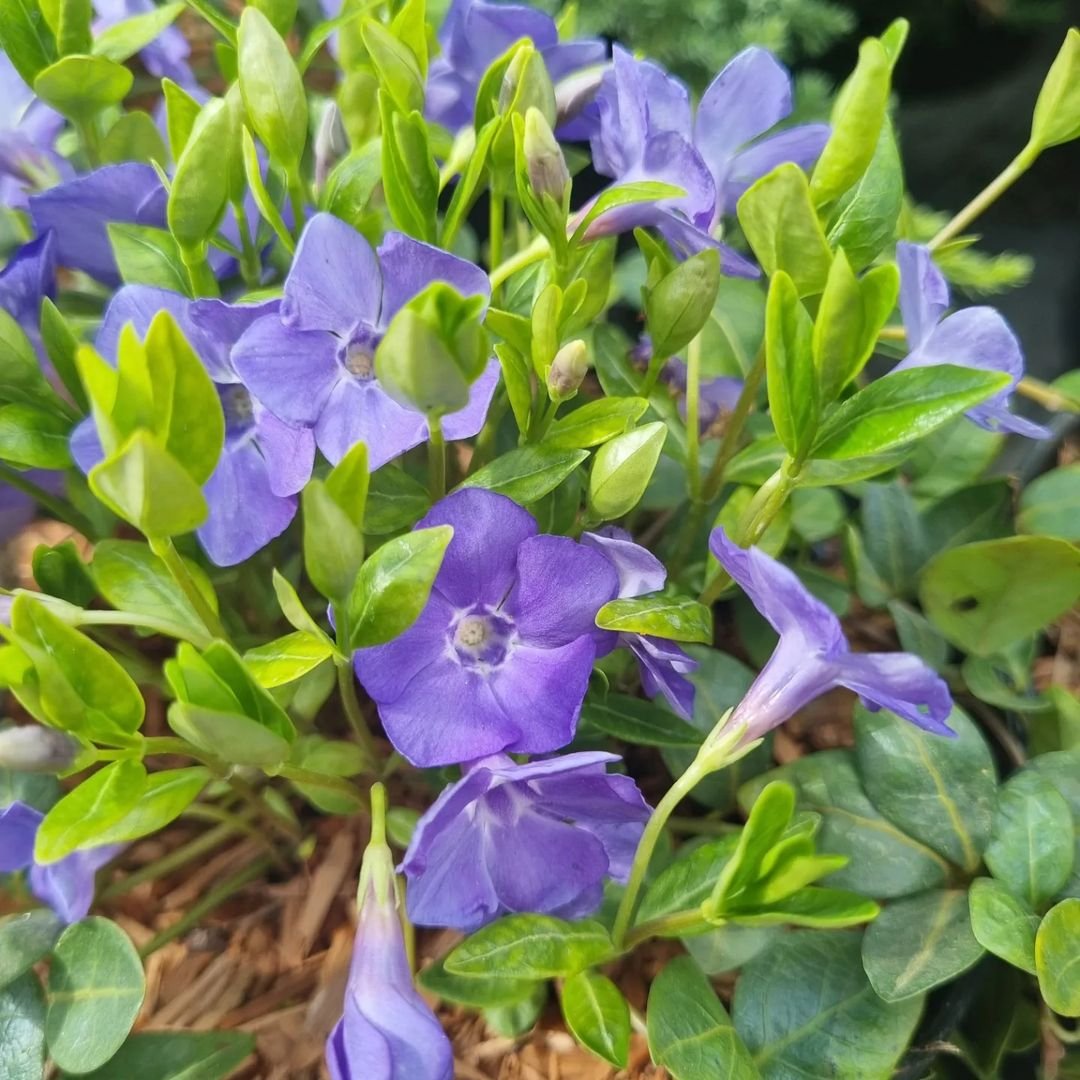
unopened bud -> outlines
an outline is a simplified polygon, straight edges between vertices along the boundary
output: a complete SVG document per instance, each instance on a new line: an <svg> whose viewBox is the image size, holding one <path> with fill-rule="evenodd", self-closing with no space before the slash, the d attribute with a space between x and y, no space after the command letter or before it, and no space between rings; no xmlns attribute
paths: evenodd
<svg viewBox="0 0 1080 1080"><path fill-rule="evenodd" d="M80 751L80 743L65 732L37 725L18 726L0 730L0 767L18 772L37 773L60 773L71 767Z"/></svg>
<svg viewBox="0 0 1080 1080"><path fill-rule="evenodd" d="M550 397L554 400L566 400L575 394L581 385L588 370L588 357L587 348L584 341L576 339L563 346L557 353L548 372L547 383Z"/></svg>
<svg viewBox="0 0 1080 1080"><path fill-rule="evenodd" d="M534 107L530 107L525 116L524 151L530 185L537 196L550 195L558 205L562 204L571 179L563 153L544 115Z"/></svg>
<svg viewBox="0 0 1080 1080"><path fill-rule="evenodd" d="M498 108L503 116L512 111L524 116L530 107L537 107L551 124L555 120L555 102L554 89L543 58L539 51L527 44L523 44L513 56L505 72L500 89Z"/></svg>
<svg viewBox="0 0 1080 1080"><path fill-rule="evenodd" d="M348 137L341 111L336 102L330 102L322 113L314 144L315 168L315 182L317 191L323 188L332 169L348 151L349 147Z"/></svg>

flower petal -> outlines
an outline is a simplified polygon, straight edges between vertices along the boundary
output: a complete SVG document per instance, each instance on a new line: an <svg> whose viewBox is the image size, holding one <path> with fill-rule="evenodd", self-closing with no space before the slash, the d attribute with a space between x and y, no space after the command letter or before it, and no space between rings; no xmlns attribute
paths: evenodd
<svg viewBox="0 0 1080 1080"><path fill-rule="evenodd" d="M310 478L313 468L315 452L314 432L309 428L287 424L253 400L255 416L255 436L257 444L266 460L271 491L278 496L298 495Z"/></svg>
<svg viewBox="0 0 1080 1080"><path fill-rule="evenodd" d="M30 806L19 801L15 801L0 810L0 873L11 873L20 871L32 865L36 833L44 815Z"/></svg>
<svg viewBox="0 0 1080 1080"><path fill-rule="evenodd" d="M868 707L889 709L923 729L939 735L956 735L946 723L954 705L946 682L917 657L907 653L850 653L834 660L838 683L858 693Z"/></svg>
<svg viewBox="0 0 1080 1080"><path fill-rule="evenodd" d="M470 388L468 404L457 412L449 414L443 418L443 432L446 439L451 441L469 438L477 434L485 423L492 399L501 374L501 368L498 360L492 360Z"/></svg>
<svg viewBox="0 0 1080 1080"><path fill-rule="evenodd" d="M910 351L914 352L921 348L942 318L949 305L949 290L944 276L933 261L929 249L924 246L901 240L896 246L896 257L901 279L899 302Z"/></svg>
<svg viewBox="0 0 1080 1080"><path fill-rule="evenodd" d="M332 464L337 464L357 442L364 442L367 448L369 469L374 470L413 447L423 442L426 436L426 421L422 414L405 408L394 401L383 391L376 380L363 381L345 374L337 382L330 394L315 425L315 437L319 448Z"/></svg>
<svg viewBox="0 0 1080 1080"><path fill-rule="evenodd" d="M697 668L698 664L683 650L672 642L646 635L627 635L627 643L638 662L644 691L650 699L662 694L676 713L688 721L692 718L695 696L695 686L684 674Z"/></svg>
<svg viewBox="0 0 1080 1080"><path fill-rule="evenodd" d="M584 532L581 537L582 544L600 551L615 568L619 578L618 593L619 598L632 598L661 590L666 582L667 572L662 562L644 547L634 542L630 533L618 527L608 526L596 532Z"/></svg>
<svg viewBox="0 0 1080 1080"><path fill-rule="evenodd" d="M720 213L727 215L734 213L738 199L755 182L783 163L792 162L808 173L830 137L831 128L826 124L807 124L790 128L762 140L735 154L725 177L714 176L720 193Z"/></svg>

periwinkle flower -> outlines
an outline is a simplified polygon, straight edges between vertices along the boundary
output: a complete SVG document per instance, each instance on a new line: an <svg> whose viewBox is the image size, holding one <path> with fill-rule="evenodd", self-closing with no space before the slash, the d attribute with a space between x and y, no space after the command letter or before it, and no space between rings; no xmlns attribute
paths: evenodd
<svg viewBox="0 0 1080 1080"><path fill-rule="evenodd" d="M950 293L945 277L934 263L929 248L902 240L897 245L897 260L901 276L900 305L910 353L893 370L944 364L950 364L1007 373L1011 385L965 413L970 420L987 430L1018 434L1032 438L1048 438L1052 433L1045 428L1012 413L1008 409L1009 396L1024 373L1024 358L1019 341L1001 314L990 306L973 306L945 315L950 303Z"/></svg>
<svg viewBox="0 0 1080 1080"><path fill-rule="evenodd" d="M418 527L452 525L454 532L426 606L414 626L388 644L356 651L354 664L358 678L377 705L386 733L400 753L417 766L428 767L473 760L495 753L547 753L565 746L573 737L596 654L595 612L618 594L618 576L601 554L564 536L539 535L536 519L512 500L484 489L467 487L443 499L418 523Z"/></svg>
<svg viewBox="0 0 1080 1080"><path fill-rule="evenodd" d="M279 313L256 321L241 339L233 353L237 371L259 400L286 422L311 427L320 451L335 464L359 441L367 443L369 466L374 469L428 438L427 417L395 402L382 388L375 375L374 354L392 318L402 306L434 281L446 282L464 296L490 295L488 275L467 261L399 233L389 232L376 252L354 228L325 212L313 216L302 234L286 283ZM499 374L498 362L493 360L472 387L468 406L442 419L446 439L462 439L476 434L482 426Z"/></svg>
<svg viewBox="0 0 1080 1080"><path fill-rule="evenodd" d="M685 189L685 196L625 206L604 213L590 228L590 234L599 236L641 226L657 227L676 251L687 255L710 245L719 248L725 273L756 277L757 269L748 260L714 238L723 217L733 212L738 198L753 182L788 160L807 167L816 159L829 135L827 124L800 125L767 137L762 137L792 111L791 77L768 50L752 46L734 57L707 89L694 116L686 87L654 63L634 60L625 50L615 46L613 63L587 113L591 116L593 161L597 171L621 183L659 180Z"/></svg>
<svg viewBox="0 0 1080 1080"><path fill-rule="evenodd" d="M919 658L907 653L852 653L838 618L804 586L792 571L755 547L740 549L718 526L710 536L710 550L780 637L776 649L724 727L729 731L745 723L744 744L762 737L817 697L834 688L843 686L857 693L868 709L886 708L929 732L944 735L954 734L946 723L953 704L947 684Z"/></svg>
<svg viewBox="0 0 1080 1080"><path fill-rule="evenodd" d="M0 308L12 316L31 341L43 362L47 361L40 333L40 312L43 299L56 296L56 240L54 232L49 231L20 246L12 255L0 274Z"/></svg>
<svg viewBox="0 0 1080 1080"><path fill-rule="evenodd" d="M35 897L50 907L63 922L72 923L83 919L88 913L93 900L96 872L113 858L122 849L122 845L107 845L77 851L54 863L40 864L34 860L34 845L38 829L44 817L40 811L20 801L15 801L0 810L0 873L11 873L29 870L29 888Z"/></svg>
<svg viewBox="0 0 1080 1080"><path fill-rule="evenodd" d="M365 852L358 891L358 925L345 995L344 1013L327 1042L326 1059L332 1080L451 1080L453 1069L452 1047L440 1023L415 989L409 967L398 909L392 858L383 834L384 820L382 811L373 816L373 839ZM373 789L373 804L383 805L380 785Z"/></svg>
<svg viewBox="0 0 1080 1080"><path fill-rule="evenodd" d="M140 50L139 56L148 73L158 78L168 78L189 90L199 86L189 66L190 46L182 31L174 25L169 25L155 39ZM152 0L93 0L94 9L99 17L94 28L96 34L127 19L154 11L156 6Z"/></svg>
<svg viewBox="0 0 1080 1080"><path fill-rule="evenodd" d="M442 51L431 63L428 77L426 111L428 118L454 131L472 123L478 88L488 67L518 40L527 39L539 50L553 83L606 60L606 46L596 38L561 43L555 23L547 13L526 5L489 2L485 0L453 0L438 36ZM563 136L572 137L574 133L562 131Z"/></svg>
<svg viewBox="0 0 1080 1080"><path fill-rule="evenodd" d="M232 305L213 299L191 300L171 291L140 285L128 285L118 291L108 306L96 340L96 349L111 362L116 359L122 327L129 323L142 338L160 310L171 314L208 371L217 388L226 420L225 444L216 469L203 488L210 515L196 533L210 560L223 567L244 561L284 531L296 514L298 493L309 479L314 461L314 440L309 430L284 423L250 392L236 371L232 357L233 346L251 324L277 311L278 302ZM92 420L86 420L72 433L72 453L78 465L86 472L101 460L103 453Z"/></svg>
<svg viewBox="0 0 1080 1080"><path fill-rule="evenodd" d="M599 631L598 656L620 645L628 648L636 658L645 692L651 699L661 693L678 714L688 719L692 718L695 688L686 676L698 667L698 663L674 642L650 635L634 634ZM665 585L667 572L662 562L644 547L635 543L629 532L614 526L608 526L596 532L584 532L580 542L599 551L614 566L619 578L619 598L632 598L660 591Z"/></svg>
<svg viewBox="0 0 1080 1080"><path fill-rule="evenodd" d="M407 906L410 919L418 925L445 926L470 931L506 913L539 912L570 919L586 916L600 906L605 878L625 881L650 810L631 777L606 773L606 764L619 758L603 752L585 752L517 765L508 756L494 755L475 762L458 782L447 788L418 822L401 867L408 880Z"/></svg>
<svg viewBox="0 0 1080 1080"><path fill-rule="evenodd" d="M698 422L700 434L704 437L723 434L728 419L738 403L744 387L744 380L729 376L717 376L700 380L698 399ZM681 418L685 421L687 416L686 392L687 388L687 364L677 356L667 362L660 378L679 393L678 407Z"/></svg>

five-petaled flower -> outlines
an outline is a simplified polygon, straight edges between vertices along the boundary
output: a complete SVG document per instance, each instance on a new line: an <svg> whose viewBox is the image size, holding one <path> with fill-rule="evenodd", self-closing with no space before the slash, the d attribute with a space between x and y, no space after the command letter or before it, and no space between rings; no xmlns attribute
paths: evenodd
<svg viewBox="0 0 1080 1080"><path fill-rule="evenodd" d="M565 536L538 535L537 520L509 498L483 489L469 487L440 500L416 527L450 525L455 529L427 604L414 626L388 644L356 651L355 666L358 678L377 705L385 729L394 746L412 763L424 767L471 761L497 752L547 753L563 747L573 738L596 653L595 615L601 606L618 595L618 573L600 553Z"/></svg>
<svg viewBox="0 0 1080 1080"><path fill-rule="evenodd" d="M978 425L988 430L1018 434L1033 438L1047 438L1052 434L1044 427L1010 412L1008 406L1009 396L1024 373L1024 358L1019 341L1001 314L990 306L973 306L945 315L950 303L949 288L944 276L934 263L929 248L902 240L897 245L896 255L901 277L900 306L910 352L893 370L942 364L951 364L1008 373L1011 384L987 401L970 409L966 415Z"/></svg>
<svg viewBox="0 0 1080 1080"><path fill-rule="evenodd" d="M358 442L365 442L372 470L428 439L427 417L395 402L382 388L375 373L375 352L390 322L399 309L435 280L447 283L464 296L490 295L488 276L474 264L397 232L388 233L376 252L353 227L324 212L311 218L302 236L286 282L280 312L256 321L240 340L233 354L239 376L268 408L289 423L312 427L320 451L335 464ZM443 418L446 439L462 439L476 434L482 426L499 374L498 362L493 360L472 387L468 406Z"/></svg>
<svg viewBox="0 0 1080 1080"><path fill-rule="evenodd" d="M87 915L93 900L96 872L113 858L122 849L122 845L105 845L77 851L53 863L41 864L34 859L35 839L44 814L22 801L15 801L0 810L0 873L11 873L29 870L29 886L33 895L51 908L61 920L67 923L77 922Z"/></svg>
<svg viewBox="0 0 1080 1080"><path fill-rule="evenodd" d="M631 777L606 772L606 765L619 758L603 752L581 752L519 765L504 755L494 755L474 763L460 781L444 790L418 823L401 867L408 880L407 907L413 923L472 930L505 913L536 912L577 919L593 912L601 902L605 878L626 881L634 853L650 811Z"/></svg>

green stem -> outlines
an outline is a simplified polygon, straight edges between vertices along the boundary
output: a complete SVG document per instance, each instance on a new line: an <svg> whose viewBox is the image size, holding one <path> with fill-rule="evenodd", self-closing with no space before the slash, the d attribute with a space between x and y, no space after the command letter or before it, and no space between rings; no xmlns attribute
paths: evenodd
<svg viewBox="0 0 1080 1080"><path fill-rule="evenodd" d="M206 297L215 298L220 296L219 286L207 259L206 245L202 244L199 248L181 248L181 257L188 274L192 295L196 297Z"/></svg>
<svg viewBox="0 0 1080 1080"><path fill-rule="evenodd" d="M297 784L332 789L362 805L366 805L367 801L359 788L344 777L333 776L298 767L285 765L279 768L276 774Z"/></svg>
<svg viewBox="0 0 1080 1080"><path fill-rule="evenodd" d="M53 517L72 527L85 536L92 538L94 534L93 526L87 518L63 500L51 494L29 479L26 474L12 468L6 464L0 462L0 480L12 487L28 495Z"/></svg>
<svg viewBox="0 0 1080 1080"><path fill-rule="evenodd" d="M293 236L297 242L303 230L304 224L304 187L302 179L297 175L288 178L288 186L289 196L293 217Z"/></svg>
<svg viewBox="0 0 1080 1080"><path fill-rule="evenodd" d="M263 820L269 827L291 843L297 843L302 837L301 831L297 825L280 814L262 798L258 790L241 777L234 774L227 777L226 782L235 793L250 809L253 814Z"/></svg>
<svg viewBox="0 0 1080 1080"><path fill-rule="evenodd" d="M1015 388L1016 392L1036 402L1047 410L1080 413L1080 398L1059 391L1052 386L1040 380L1030 376L1025 376L1019 380Z"/></svg>
<svg viewBox="0 0 1080 1080"><path fill-rule="evenodd" d="M242 251L242 256L240 262L241 275L246 285L251 288L256 288L260 285L261 269L259 255L250 233L249 220L242 200L232 204L233 209L240 235Z"/></svg>
<svg viewBox="0 0 1080 1080"><path fill-rule="evenodd" d="M687 353L687 374L686 407L688 492L692 505L701 502L702 488L702 479L700 469L700 377L702 342L702 336L700 332L690 343Z"/></svg>
<svg viewBox="0 0 1080 1080"><path fill-rule="evenodd" d="M181 738L173 736L146 737L141 744L144 755L172 755L189 757L219 772L221 771L222 764Z"/></svg>
<svg viewBox="0 0 1080 1080"><path fill-rule="evenodd" d="M530 426L528 441L533 442L539 442L547 432L555 418L556 414L561 403L559 400L551 400L534 424Z"/></svg>
<svg viewBox="0 0 1080 1080"><path fill-rule="evenodd" d="M489 209L489 247L488 264L492 271L492 302L496 303L498 299L499 284L494 279L494 271L502 263L505 222L505 198L493 190L490 194Z"/></svg>
<svg viewBox="0 0 1080 1080"><path fill-rule="evenodd" d="M185 563L170 538L149 538L150 549L164 562L171 575L212 637L228 641L228 636L220 619L192 578Z"/></svg>
<svg viewBox="0 0 1080 1080"><path fill-rule="evenodd" d="M709 925L698 909L694 909L676 913L648 921L637 926L628 932L625 941L625 946L628 951L648 939L657 936L670 937L700 930Z"/></svg>
<svg viewBox="0 0 1080 1080"><path fill-rule="evenodd" d="M1005 168L1002 172L949 221L927 244L928 248L933 251L939 248L959 234L988 208L1022 176L1026 173L1038 157L1038 148L1029 143Z"/></svg>
<svg viewBox="0 0 1080 1080"><path fill-rule="evenodd" d="M355 679L351 661L345 659L336 662L339 693L346 716L359 744L367 759L370 768L374 768L378 760L378 752L366 722L356 694Z"/></svg>
<svg viewBox="0 0 1080 1080"><path fill-rule="evenodd" d="M742 391L727 424L719 451L704 482L703 493L706 504L716 498L723 486L727 466L738 450L741 437L748 417L753 407L766 370L764 346L762 346L747 374Z"/></svg>
<svg viewBox="0 0 1080 1080"><path fill-rule="evenodd" d="M98 610L82 610L77 619L77 625L96 626L113 626L136 627L188 641L202 650L214 640L212 635L193 632L183 627L153 617L126 611Z"/></svg>
<svg viewBox="0 0 1080 1080"><path fill-rule="evenodd" d="M188 807L184 812L185 817L228 825L236 832L241 833L256 841L261 846L279 869L286 872L290 870L290 864L280 853L265 832L245 818L216 805L195 803Z"/></svg>
<svg viewBox="0 0 1080 1080"><path fill-rule="evenodd" d="M95 168L101 165L102 159L101 139L96 116L76 122L76 128L90 165Z"/></svg>
<svg viewBox="0 0 1080 1080"><path fill-rule="evenodd" d="M446 447L441 417L431 414L428 419L429 436L428 454L431 498L435 502L446 494Z"/></svg>
<svg viewBox="0 0 1080 1080"><path fill-rule="evenodd" d="M669 362L670 357L653 357L650 362L639 392L641 397L649 399L665 366Z"/></svg>
<svg viewBox="0 0 1080 1080"><path fill-rule="evenodd" d="M551 247L545 237L539 236L527 247L500 263L494 263L489 275L493 291L506 281L514 274L542 260L548 256Z"/></svg>

